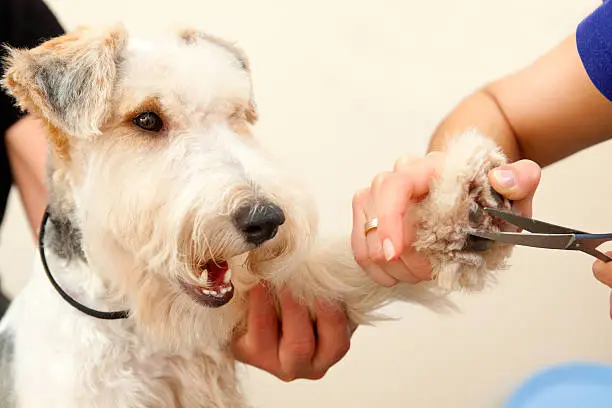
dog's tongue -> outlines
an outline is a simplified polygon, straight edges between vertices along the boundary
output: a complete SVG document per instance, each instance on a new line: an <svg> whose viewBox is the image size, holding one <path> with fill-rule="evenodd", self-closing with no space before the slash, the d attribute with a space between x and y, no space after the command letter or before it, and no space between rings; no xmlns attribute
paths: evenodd
<svg viewBox="0 0 612 408"><path fill-rule="evenodd" d="M228 265L226 261L210 261L206 264L206 268L208 272L208 281L215 284L220 284L224 282L224 278L225 274L228 270Z"/></svg>

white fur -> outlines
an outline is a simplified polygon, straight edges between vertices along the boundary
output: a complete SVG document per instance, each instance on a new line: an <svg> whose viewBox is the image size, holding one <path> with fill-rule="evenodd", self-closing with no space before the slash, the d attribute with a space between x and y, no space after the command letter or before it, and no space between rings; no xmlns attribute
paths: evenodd
<svg viewBox="0 0 612 408"><path fill-rule="evenodd" d="M508 226L496 224L491 216L483 214L477 222L470 221L470 212L483 207L498 207L507 210L511 209L511 203L506 199L493 197L487 173L495 167L505 164L507 159L495 142L475 129L471 129L460 135L452 137L448 142L443 166L436 178L431 182L431 192L419 205L417 210L418 226L417 238L415 248L429 257L433 267L433 274L441 287L450 290L481 290L495 278L492 272L506 267L505 261L511 254L512 246L493 241L487 251L470 251L465 249L468 238L468 227L497 231Z"/></svg>
<svg viewBox="0 0 612 408"><path fill-rule="evenodd" d="M90 61L93 53L114 54L117 67L101 67L102 72L117 70L117 80L112 84L110 105L94 107L96 112L109 112L91 133L92 122L67 127L68 149L64 148L58 135L51 150L50 184L54 209L66 214L81 229L87 263L75 258L68 263L47 250L51 271L65 289L85 305L103 310L130 309L130 319L111 321L98 320L78 312L59 297L38 265L30 282L20 294L1 323L1 331L15 334L14 368L16 408L60 407L65 408L242 407L248 405L236 382L233 359L228 346L233 332L245 328L246 290L258 280L267 280L274 290L287 285L298 299L312 309L317 298L341 301L354 322L367 325L382 317L374 314L382 305L395 300L417 303L441 312L449 306L433 282L384 288L374 283L355 263L347 240L317 240L316 213L307 192L287 174L280 164L259 147L251 135L236 130L232 117L235 107L253 108L250 74L235 51L203 35L188 44L177 35L134 38L118 26L84 48L77 41L73 52L63 54L70 43L50 51L43 48L12 53L4 84L24 108L45 117L51 124L65 124L64 116L75 118L72 110L59 110L37 92L31 61L37 58L68 58L77 70L86 66L72 60L82 52L88 57L78 61ZM235 294L232 300L220 308L207 308L193 301L178 285L178 279L194 282L194 261L226 258L231 265ZM246 201L265 198L283 208L287 219L275 238L256 248L249 247L230 220L234 211ZM120 119L148 98L156 97L168 119L168 131L156 136L126 130ZM479 164L467 164L467 171L480 171ZM455 194L449 201L468 199ZM455 171L462 171L461 165L453 164Z"/></svg>

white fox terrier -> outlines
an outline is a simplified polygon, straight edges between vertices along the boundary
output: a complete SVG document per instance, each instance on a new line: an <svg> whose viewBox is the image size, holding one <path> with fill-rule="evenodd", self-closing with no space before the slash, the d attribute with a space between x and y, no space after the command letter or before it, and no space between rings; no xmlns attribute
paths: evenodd
<svg viewBox="0 0 612 408"><path fill-rule="evenodd" d="M446 166L432 185L432 192L421 205L417 248L431 259L437 280L417 285L400 284L388 289L374 283L353 259L348 237L330 242L316 240L316 213L309 197L257 143L251 132L257 118L247 58L234 45L194 30L135 38L121 25L102 30L81 28L28 50L9 49L2 85L24 110L41 118L48 128L50 144L48 167L49 204L40 233L40 263L0 324L0 406L4 408L60 408L248 407L235 375L235 361L228 346L235 331L244 330L248 289L263 279L273 288L288 287L295 297L313 310L316 298L341 301L352 323L368 324L380 317L374 312L393 300L417 303L443 312L448 289L479 288L509 254L509 248L498 243L474 251L461 227L474 222L475 206L508 206L487 188L486 171L506 160L493 143L473 131L457 138L446 154ZM499 228L481 213L479 225L491 229Z"/></svg>

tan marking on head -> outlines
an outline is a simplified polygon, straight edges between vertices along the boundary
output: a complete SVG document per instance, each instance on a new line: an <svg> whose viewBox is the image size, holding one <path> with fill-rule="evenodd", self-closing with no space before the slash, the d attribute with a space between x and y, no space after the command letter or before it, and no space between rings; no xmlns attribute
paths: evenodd
<svg viewBox="0 0 612 408"><path fill-rule="evenodd" d="M101 129L103 135L99 140L102 145L110 146L118 143L127 148L148 148L152 146L160 146L159 143L168 140L167 136L169 127L171 122L157 97L151 97L144 100L135 107L124 111L114 112L113 115ZM133 121L139 114L144 112L154 112L161 118L164 123L163 128L157 132L152 132L139 128Z"/></svg>
<svg viewBox="0 0 612 408"><path fill-rule="evenodd" d="M256 106L253 100L252 100L250 101L249 102L249 106L247 110L246 111L246 120L251 124L255 124L258 119L258 113L256 107Z"/></svg>
<svg viewBox="0 0 612 408"><path fill-rule="evenodd" d="M85 27L79 27L77 29L60 36L50 39L41 44L40 45L40 49L52 50L56 50L61 49L70 44L76 42L80 39L81 35L85 30Z"/></svg>
<svg viewBox="0 0 612 408"><path fill-rule="evenodd" d="M122 47L124 43L125 40L124 33L119 30L113 30L115 31L110 31L108 36L104 37L104 38L103 42L104 46L116 49Z"/></svg>
<svg viewBox="0 0 612 408"><path fill-rule="evenodd" d="M249 125L254 124L257 119L257 114L253 107L253 103L249 103L248 107L246 108L242 105L236 106L235 110L230 116L229 121L230 125L235 132L242 136L246 136L248 137L252 136L251 130Z"/></svg>
<svg viewBox="0 0 612 408"><path fill-rule="evenodd" d="M6 81L7 87L14 88L17 84L13 77L13 75L8 75L6 79Z"/></svg>
<svg viewBox="0 0 612 408"><path fill-rule="evenodd" d="M49 138L53 146L56 157L60 160L66 163L70 162L71 159L70 154L70 139L68 135L50 123L48 122L47 127Z"/></svg>
<svg viewBox="0 0 612 408"><path fill-rule="evenodd" d="M239 135L245 137L251 137L252 135L249 127L244 121L236 120L230 120L230 125L233 131L237 133Z"/></svg>
<svg viewBox="0 0 612 408"><path fill-rule="evenodd" d="M195 43L198 37L198 33L195 29L187 28L186 28L181 30L180 29L179 34L180 38L184 40L188 45Z"/></svg>
<svg viewBox="0 0 612 408"><path fill-rule="evenodd" d="M131 122L140 114L146 112L152 112L156 114L161 118L164 123L164 128L168 123L168 117L165 113L160 101L158 97L148 97L140 103L139 102L138 106L132 109L123 115L122 123L132 126L136 126Z"/></svg>

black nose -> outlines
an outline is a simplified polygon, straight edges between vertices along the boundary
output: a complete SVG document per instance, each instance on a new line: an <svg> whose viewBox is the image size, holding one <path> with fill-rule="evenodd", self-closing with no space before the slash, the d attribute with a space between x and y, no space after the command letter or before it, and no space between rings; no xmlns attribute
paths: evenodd
<svg viewBox="0 0 612 408"><path fill-rule="evenodd" d="M285 216L280 207L270 203L253 203L239 208L234 215L234 221L237 227L242 233L248 243L260 245L266 241L271 239L276 235L279 226L285 222Z"/></svg>

